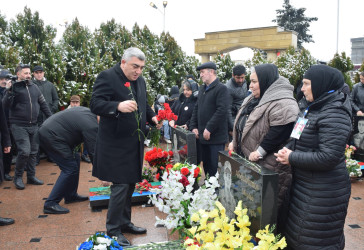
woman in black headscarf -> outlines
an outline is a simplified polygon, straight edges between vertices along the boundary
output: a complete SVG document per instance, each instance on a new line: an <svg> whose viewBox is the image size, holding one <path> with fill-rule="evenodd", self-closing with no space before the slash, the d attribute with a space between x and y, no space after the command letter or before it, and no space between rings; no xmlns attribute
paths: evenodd
<svg viewBox="0 0 364 250"><path fill-rule="evenodd" d="M281 149L276 155L279 162L291 165L293 172L293 178L290 202L287 221L285 229L285 234L288 246L294 249L344 249L345 242L343 229L351 190L350 180L346 169L344 152L351 130L351 109L349 97L340 91L344 83L344 79L340 71L325 65L315 65L308 69L304 76L302 90L305 97L300 101L299 106L301 111L293 133L295 138L292 142L290 149L286 148Z"/></svg>
<svg viewBox="0 0 364 250"><path fill-rule="evenodd" d="M284 166L278 163L275 158L273 153L278 151L286 142L289 137L298 113L298 106L293 94L293 87L286 78L279 76L278 69L274 64L263 64L254 67L250 76L250 89L253 93L245 99L238 113L234 123L233 136L233 140L229 145L229 149L254 161L267 168L279 173L279 183L278 210L283 202L283 200L286 192L291 182L291 170L289 166Z"/></svg>

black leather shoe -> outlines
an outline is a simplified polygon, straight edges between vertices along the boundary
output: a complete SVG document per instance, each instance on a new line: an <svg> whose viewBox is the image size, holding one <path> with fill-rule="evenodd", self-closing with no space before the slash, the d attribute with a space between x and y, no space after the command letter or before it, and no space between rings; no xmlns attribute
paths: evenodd
<svg viewBox="0 0 364 250"><path fill-rule="evenodd" d="M89 157L90 156L85 155L81 155L81 160L87 162L87 163L91 163L91 161Z"/></svg>
<svg viewBox="0 0 364 250"><path fill-rule="evenodd" d="M4 174L4 177L5 181L12 181L13 179L13 177L8 174Z"/></svg>
<svg viewBox="0 0 364 250"><path fill-rule="evenodd" d="M113 234L109 233L106 234L111 237L116 237L117 239L118 244L122 246L130 246L131 244L122 233Z"/></svg>
<svg viewBox="0 0 364 250"><path fill-rule="evenodd" d="M20 190L26 189L25 188L23 181L21 177L14 177L13 183L14 182L16 188Z"/></svg>
<svg viewBox="0 0 364 250"><path fill-rule="evenodd" d="M65 200L65 204L73 203L76 202L80 202L87 201L88 199L88 197L86 196L84 196L77 194L77 196L71 200Z"/></svg>
<svg viewBox="0 0 364 250"><path fill-rule="evenodd" d="M145 234L147 231L147 229L140 227L135 226L135 225L131 223L127 226L122 228L121 231L123 233L140 234Z"/></svg>
<svg viewBox="0 0 364 250"><path fill-rule="evenodd" d="M44 182L38 179L34 176L30 176L32 177L28 177L27 180L27 184L38 185L43 185L44 183Z"/></svg>
<svg viewBox="0 0 364 250"><path fill-rule="evenodd" d="M43 212L46 214L64 214L69 213L69 209L63 207L58 204L51 206L44 206Z"/></svg>
<svg viewBox="0 0 364 250"><path fill-rule="evenodd" d="M0 226L2 226L14 224L15 220L14 222L14 219L10 218L6 218L0 217Z"/></svg>

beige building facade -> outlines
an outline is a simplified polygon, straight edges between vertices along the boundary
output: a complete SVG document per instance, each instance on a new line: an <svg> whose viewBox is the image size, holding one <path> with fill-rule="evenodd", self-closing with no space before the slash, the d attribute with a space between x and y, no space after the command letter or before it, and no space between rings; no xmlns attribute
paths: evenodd
<svg viewBox="0 0 364 250"><path fill-rule="evenodd" d="M267 54L268 60L275 60L277 56L277 53L284 51L290 46L297 47L297 33L294 31L286 31L282 28L277 26L268 27L245 29L235 30L205 33L205 38L199 39L194 39L195 43L195 53L200 55L202 63L206 62L211 60L210 56L214 56L218 53L227 53L238 49L247 47L253 49L257 49L264 50Z"/></svg>

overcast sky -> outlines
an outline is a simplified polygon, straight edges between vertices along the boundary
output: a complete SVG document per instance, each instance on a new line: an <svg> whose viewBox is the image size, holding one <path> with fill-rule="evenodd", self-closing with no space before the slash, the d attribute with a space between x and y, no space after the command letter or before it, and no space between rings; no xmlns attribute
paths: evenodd
<svg viewBox="0 0 364 250"><path fill-rule="evenodd" d="M169 0L165 12L165 29L175 38L177 42L188 55L194 55L194 39L204 38L206 32L220 31L251 28L272 26L277 25L271 21L276 18L276 10L282 8L283 0L226 0L222 1L212 0ZM136 22L142 28L145 24L154 34L160 34L163 30L163 0L103 0L64 0L60 1L40 0L19 0L15 1L2 0L0 4L0 13L5 16L8 21L16 17L16 14L22 13L25 6L29 7L33 12L38 11L45 24L50 24L56 27L60 36L65 29L59 24L70 23L77 17L81 24L88 27L92 31L102 23L113 18L130 30ZM337 37L337 0L291 0L290 2L295 8L306 7L305 16L310 17L318 17L318 21L311 23L309 34L313 35L315 43L303 44L316 59L327 61L331 59L336 51ZM364 37L364 0L340 0L339 33L339 53L345 51L347 56L351 56L351 38ZM234 60L244 59L250 55L248 48L231 54ZM151 1L155 3L161 12L153 8L149 5Z"/></svg>

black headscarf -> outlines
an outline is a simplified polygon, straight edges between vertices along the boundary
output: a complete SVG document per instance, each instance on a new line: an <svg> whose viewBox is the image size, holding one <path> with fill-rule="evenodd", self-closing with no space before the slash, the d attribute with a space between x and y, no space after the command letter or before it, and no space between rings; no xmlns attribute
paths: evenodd
<svg viewBox="0 0 364 250"><path fill-rule="evenodd" d="M255 71L257 75L259 83L260 93L260 97L261 99L267 89L279 78L279 75L277 66L273 64L263 64L255 66Z"/></svg>
<svg viewBox="0 0 364 250"><path fill-rule="evenodd" d="M267 89L279 78L278 68L273 64L262 64L254 67L259 83L260 93L260 97L258 98L253 98L247 105L243 113L249 115L254 108L258 105L260 100L264 94Z"/></svg>
<svg viewBox="0 0 364 250"><path fill-rule="evenodd" d="M334 91L338 90L342 88L344 84L344 79L342 73L338 70L329 66L325 65L313 65L305 73L303 78L311 80L311 87L314 100L317 100L321 96L326 93L332 90Z"/></svg>

